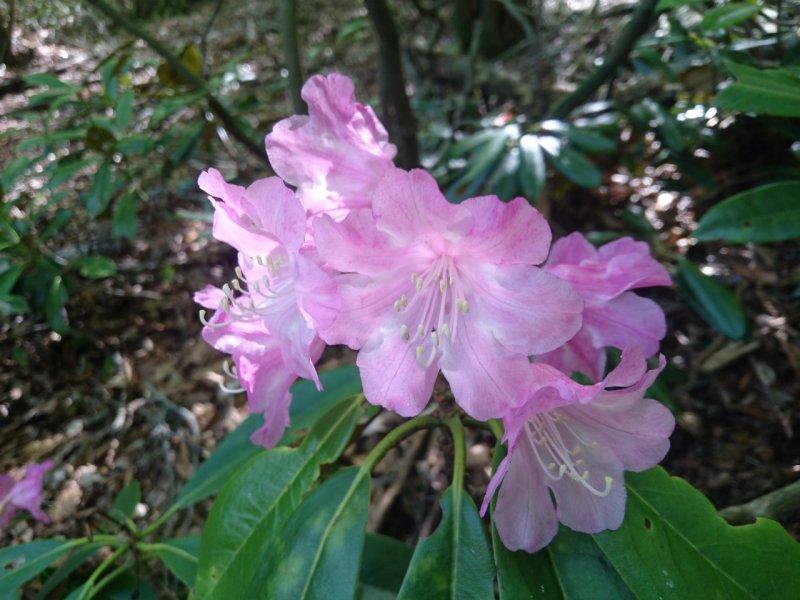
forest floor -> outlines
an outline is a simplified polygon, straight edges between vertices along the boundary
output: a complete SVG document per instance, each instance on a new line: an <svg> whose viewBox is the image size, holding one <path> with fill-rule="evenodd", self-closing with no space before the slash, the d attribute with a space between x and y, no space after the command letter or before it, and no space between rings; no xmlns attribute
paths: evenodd
<svg viewBox="0 0 800 600"><path fill-rule="evenodd" d="M219 391L222 358L199 338L200 325L191 293L208 283L221 283L234 267L233 251L210 239L208 221L183 217L205 209L205 198L191 183L199 170L213 165L247 179L265 174L250 158L217 160L192 158L142 209L138 237L130 244L115 244L102 250L118 263L116 277L88 282L70 298L67 308L74 333L63 338L31 319L0 323L0 473L48 457L57 465L46 480L44 509L52 517L49 524L19 521L0 540L0 545L52 535L79 536L102 522L100 512L109 510L115 494L134 477L142 483L144 507L149 515L162 512L196 466L245 415L244 398ZM607 163L602 188L586 191L557 181L549 186L547 208L557 235L572 230L630 231L621 214L631 206L658 230L658 249L663 257L688 253L735 289L745 308L752 334L746 342L732 342L713 332L672 289L657 290L650 295L666 310L669 330L662 349L673 367L666 388L679 422L664 467L702 490L718 508L737 504L787 484L800 476L800 351L798 347L800 317L800 245L793 243L756 247L690 246L690 229L704 199L664 190L658 182L676 175L666 167L652 167L647 155L633 169ZM420 433L403 447L404 460L392 461L378 484L372 525L384 532L409 540L431 531L435 523L424 519L447 478L440 436ZM16 48L31 53L24 64L1 75L0 87L26 72L59 72L77 80L94 69L109 47L125 38L119 32L88 31L23 31ZM247 62L262 82L278 78L277 38L270 14L248 19L249 4L226 4L207 42L211 71L229 59L242 44L250 50ZM355 76L363 99L376 97L375 52L369 43L323 50L338 31L322 19L305 24L307 38L322 49L315 66L341 70ZM213 6L205 5L195 15L163 18L146 25L175 44L200 32ZM471 440L468 483L477 496L486 482L491 437L476 431ZM714 156L719 183L733 182L746 156ZM24 104L29 90L6 91L0 98L0 114L8 115ZM284 101L262 107L264 128L290 111ZM196 530L207 504L173 528L175 534ZM91 247L93 237L80 227L69 230L70 243ZM0 136L0 163L10 159L17 136ZM325 356L321 368L354 358L347 350ZM783 523L800 537L800 518ZM398 496L392 481L405 480L405 493ZM378 435L386 423L378 423L369 432ZM351 449L351 461L363 450L360 446Z"/></svg>

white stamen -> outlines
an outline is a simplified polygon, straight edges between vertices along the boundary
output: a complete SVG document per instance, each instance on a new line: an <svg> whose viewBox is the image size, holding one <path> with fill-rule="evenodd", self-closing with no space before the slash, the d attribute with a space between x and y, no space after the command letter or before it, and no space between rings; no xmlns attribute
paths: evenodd
<svg viewBox="0 0 800 600"><path fill-rule="evenodd" d="M407 341L410 339L410 335L408 326L404 324L401 327L401 335L404 340Z"/></svg>

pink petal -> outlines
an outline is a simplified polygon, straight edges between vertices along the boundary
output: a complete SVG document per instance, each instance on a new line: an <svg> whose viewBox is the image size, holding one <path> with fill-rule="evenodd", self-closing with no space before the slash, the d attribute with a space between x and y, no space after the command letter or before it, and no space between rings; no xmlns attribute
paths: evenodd
<svg viewBox="0 0 800 600"><path fill-rule="evenodd" d="M512 451L509 469L501 485L493 516L493 520L503 544L510 550L524 550L531 553L535 552L546 546L556 534L558 529L558 519L545 482L545 476L528 444L522 443Z"/></svg>
<svg viewBox="0 0 800 600"><path fill-rule="evenodd" d="M472 270L469 275L474 291L474 299L470 298L470 311L466 318L475 319L494 333L499 342L510 351L527 355L541 354L559 347L576 334L580 328L583 302L568 284L536 267L524 265L503 265L491 268L484 266L479 274Z"/></svg>
<svg viewBox="0 0 800 600"><path fill-rule="evenodd" d="M547 261L547 267L553 267L562 264L567 264L572 265L579 264L583 261L590 261L596 258L597 253L593 245L585 239L583 235L578 232L574 232L554 242Z"/></svg>
<svg viewBox="0 0 800 600"><path fill-rule="evenodd" d="M215 310L219 308L224 296L224 294L220 288L211 285L207 285L202 289L194 293L193 298L194 302L207 309Z"/></svg>
<svg viewBox="0 0 800 600"><path fill-rule="evenodd" d="M547 256L551 239L550 227L540 213L523 198L517 198L507 203L503 202L495 196L483 196L466 200L460 205L472 212L474 224L470 235L470 251L482 260L498 264L538 264L544 261Z"/></svg>
<svg viewBox="0 0 800 600"><path fill-rule="evenodd" d="M341 307L341 302L334 277L319 266L319 259L315 251L305 250L296 256L296 265L297 273L294 286L295 295L299 308L308 321L312 323L317 330L328 327L334 322L335 318Z"/></svg>
<svg viewBox="0 0 800 600"><path fill-rule="evenodd" d="M429 402L438 372L438 366L435 362L425 369L418 364L415 352L415 345L403 339L400 333L399 323L394 326L380 328L358 353L357 364L360 370L365 397L370 402L393 411L405 417L410 417L419 414Z"/></svg>
<svg viewBox="0 0 800 600"><path fill-rule="evenodd" d="M12 487L8 495L8 501L14 504L18 508L26 510L36 519L45 523L49 522L49 517L41 510L43 480L45 473L53 467L53 461L48 460L41 463L35 463L28 465L23 478Z"/></svg>
<svg viewBox="0 0 800 600"><path fill-rule="evenodd" d="M280 241L291 252L299 250L304 241L306 229L306 218L305 211L293 192L277 176L257 180L250 185L245 192L245 197L253 211L251 217L260 230L270 234Z"/></svg>
<svg viewBox="0 0 800 600"><path fill-rule="evenodd" d="M484 420L500 417L511 407L521 403L529 389L530 377L530 366L526 356L508 353L487 331L481 329L471 320L463 319L459 324L452 343L446 336L442 343L444 351L441 360L441 369L451 387L456 401L463 410L476 419Z"/></svg>
<svg viewBox="0 0 800 600"><path fill-rule="evenodd" d="M587 376L593 381L599 381L603 377L606 361L606 353L604 348L596 348L592 337L587 331L586 326L582 328L576 335L563 345L550 352L540 355L536 357L537 362L541 362L552 366L564 373L572 374L576 372Z"/></svg>
<svg viewBox="0 0 800 600"><path fill-rule="evenodd" d="M392 169L386 173L375 191L373 199L373 210L379 229L407 243L427 238L429 242L435 244L434 253L444 250L443 238L465 235L473 225L473 218L470 212L462 206L449 203L439 189L433 177L424 170L418 169L407 171Z"/></svg>
<svg viewBox="0 0 800 600"><path fill-rule="evenodd" d="M658 352L660 341L666 335L666 320L662 309L654 301L639 296L632 292L627 292L603 304L587 306L584 315L584 327L591 332L596 347L610 346L618 348L637 347L648 357Z"/></svg>

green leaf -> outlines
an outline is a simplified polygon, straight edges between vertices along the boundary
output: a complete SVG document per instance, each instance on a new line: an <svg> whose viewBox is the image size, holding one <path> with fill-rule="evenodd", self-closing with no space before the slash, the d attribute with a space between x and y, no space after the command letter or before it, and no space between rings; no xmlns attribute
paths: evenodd
<svg viewBox="0 0 800 600"><path fill-rule="evenodd" d="M135 99L135 95L133 89L127 89L118 100L115 112L115 119L114 123L116 128L120 132L124 131L130 123L133 113Z"/></svg>
<svg viewBox="0 0 800 600"><path fill-rule="evenodd" d="M577 147L585 152L601 154L608 154L616 151L617 145L615 141L592 131L572 126L568 126L566 133L568 139Z"/></svg>
<svg viewBox="0 0 800 600"><path fill-rule="evenodd" d="M50 325L53 330L59 333L66 331L67 327L66 312L64 308L68 299L68 292L61 276L57 275L52 281L49 287L45 303L45 314Z"/></svg>
<svg viewBox="0 0 800 600"><path fill-rule="evenodd" d="M752 4L740 2L732 2L706 11L700 24L700 28L706 31L726 29L750 19L761 11L760 6Z"/></svg>
<svg viewBox="0 0 800 600"><path fill-rule="evenodd" d="M138 198L135 193L128 193L123 195L115 204L113 213L112 224L112 230L114 235L122 238L131 239L135 236L138 225L137 213L138 207Z"/></svg>
<svg viewBox="0 0 800 600"><path fill-rule="evenodd" d="M11 224L4 220L0 220L0 250L8 248L17 244L20 240L19 236Z"/></svg>
<svg viewBox="0 0 800 600"><path fill-rule="evenodd" d="M7 295L0 295L0 315L24 314L29 312L29 306L27 300L22 296L14 294L9 294Z"/></svg>
<svg viewBox="0 0 800 600"><path fill-rule="evenodd" d="M417 545L398 596L398 600L424 598L450 598L482 600L493 597L494 567L479 515L472 500L462 489L450 487L442 497L442 518L435 532Z"/></svg>
<svg viewBox="0 0 800 600"><path fill-rule="evenodd" d="M775 69L761 70L745 65L729 62L725 64L739 80L720 91L713 102L719 109L730 109L764 115L787 117L800 117L800 77L786 69Z"/></svg>
<svg viewBox="0 0 800 600"><path fill-rule="evenodd" d="M0 274L0 296L6 296L10 294L23 271L23 265L16 264L18 265L8 265Z"/></svg>
<svg viewBox="0 0 800 600"><path fill-rule="evenodd" d="M75 546L75 541L63 540L47 539L49 540L39 540L0 549L0 591L12 591L17 590L24 584L35 577L68 551Z"/></svg>
<svg viewBox="0 0 800 600"><path fill-rule="evenodd" d="M96 553L103 545L99 543L91 543L75 548L44 581L41 588L37 594L34 600L43 600L48 597L55 588L64 581L79 567Z"/></svg>
<svg viewBox="0 0 800 600"><path fill-rule="evenodd" d="M392 598L399 590L413 554L413 547L391 537L379 534L367 533L365 540L360 578L362 584L392 593Z"/></svg>
<svg viewBox="0 0 800 600"><path fill-rule="evenodd" d="M512 148L507 152L494 172L487 182L486 187L489 192L497 196L504 201L509 201L517 195L518 187L518 173L520 162L520 152L518 148Z"/></svg>
<svg viewBox="0 0 800 600"><path fill-rule="evenodd" d="M23 175L34 163L28 156L21 156L7 162L0 175L0 186L4 194L8 192L19 177Z"/></svg>
<svg viewBox="0 0 800 600"><path fill-rule="evenodd" d="M112 180L112 175L110 163L104 162L99 168L95 175L93 185L85 199L87 211L91 216L95 217L102 213L107 207L113 191Z"/></svg>
<svg viewBox="0 0 800 600"><path fill-rule="evenodd" d="M262 451L236 471L222 490L212 509L202 535L195 598L228 598L238 595L263 561L264 554L279 534L281 527L300 503L303 495L318 477L320 466L337 458L349 439L361 414L362 401L360 396L343 407L335 406L310 433L302 445L296 449L280 447L267 451Z"/></svg>
<svg viewBox="0 0 800 600"><path fill-rule="evenodd" d="M356 591L369 505L370 487L370 473L355 467L348 467L340 471L312 492L287 522L279 536L272 540L262 572L266 574L263 580L258 578L250 596L280 600L333 599L352 599Z"/></svg>
<svg viewBox="0 0 800 600"><path fill-rule="evenodd" d="M747 325L743 309L739 301L733 293L710 277L702 273L694 264L689 261L682 259L679 263L677 275L680 286L690 304L707 323L716 330L734 340L738 340L744 337Z"/></svg>
<svg viewBox="0 0 800 600"><path fill-rule="evenodd" d="M141 487L139 481L134 479L119 492L113 502L112 513L125 519L129 519L133 517L136 506L141 501Z"/></svg>
<svg viewBox="0 0 800 600"><path fill-rule="evenodd" d="M569 147L562 147L557 151L550 151L546 149L546 157L553 167L575 184L580 186L589 188L598 187L602 181L602 174L598 168L581 153Z"/></svg>
<svg viewBox="0 0 800 600"><path fill-rule="evenodd" d="M627 494L626 517L620 529L593 535L580 534L563 527L548 547L532 555L495 548L498 559L498 581L502 600L522 598L760 598L785 598L788 590L797 590L800 580L796 566L800 561L800 546L774 521L760 518L755 524L736 527L727 524L703 495L682 479L671 477L660 467L645 472L626 474Z"/></svg>
<svg viewBox="0 0 800 600"><path fill-rule="evenodd" d="M459 178L460 182L468 184L472 182L477 176L500 160L506 147L508 137L503 129L492 130L492 134L488 141L477 147L471 154L469 158L466 170Z"/></svg>
<svg viewBox="0 0 800 600"><path fill-rule="evenodd" d="M61 80L57 77L48 73L35 73L33 74L23 75L23 79L29 86L44 86L55 89L72 89L73 87L68 83Z"/></svg>
<svg viewBox="0 0 800 600"><path fill-rule="evenodd" d="M523 136L520 140L521 161L519 173L521 187L529 202L534 202L538 197L546 181L546 170L544 157L542 149L539 143L539 137L535 135L530 134Z"/></svg>
<svg viewBox="0 0 800 600"><path fill-rule="evenodd" d="M106 278L115 275L117 271L115 262L110 258L98 255L88 255L80 257L73 262L73 266L77 268L80 274L84 277L94 279Z"/></svg>
<svg viewBox="0 0 800 600"><path fill-rule="evenodd" d="M251 415L240 426L224 439L207 460L202 463L183 488L175 504L180 508L187 507L217 492L237 468L249 460L264 449L250 442L250 435L262 425L264 419L259 415ZM309 427L328 411L360 393L361 385L358 371L354 365L347 365L320 374L320 380L324 388L322 392L317 391L312 382L304 380L297 383L291 388L293 399L290 408L291 427L290 432ZM283 440L290 438L287 433Z"/></svg>
<svg viewBox="0 0 800 600"><path fill-rule="evenodd" d="M695 5L701 4L705 2L705 0L659 0L659 1L655 9L660 12L669 10L680 7L680 6Z"/></svg>
<svg viewBox="0 0 800 600"><path fill-rule="evenodd" d="M152 550L155 555L159 557L166 567L188 587L192 587L196 579L200 542L200 538L196 536L187 536L163 541L153 545Z"/></svg>
<svg viewBox="0 0 800 600"><path fill-rule="evenodd" d="M768 184L735 195L714 206L702 217L694 234L699 241L722 240L735 243L758 242L776 242L800 237L800 181L787 181Z"/></svg>

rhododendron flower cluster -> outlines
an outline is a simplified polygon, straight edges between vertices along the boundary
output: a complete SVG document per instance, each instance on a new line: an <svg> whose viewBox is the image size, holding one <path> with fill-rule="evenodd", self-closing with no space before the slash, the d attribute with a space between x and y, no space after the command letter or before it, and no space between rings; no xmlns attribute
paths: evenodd
<svg viewBox="0 0 800 600"><path fill-rule="evenodd" d="M289 422L290 386L299 376L320 385L314 365L327 344L343 344L356 350L366 400L408 417L426 409L440 371L460 408L477 420L502 419L509 452L491 481L483 510L499 487L495 519L501 537L508 548L535 551L553 538L559 521L579 531L594 532L621 525L625 499L623 469L643 470L663 459L674 423L670 412L643 396L664 364L648 371L646 359L656 354L666 328L663 314L656 304L630 290L670 283L665 269L651 257L646 244L625 238L596 249L577 232L552 244L549 223L522 197L505 203L495 196L476 197L454 205L445 198L432 176L423 170L404 171L393 164L395 149L372 109L357 102L351 80L337 74L311 77L302 90L310 114L281 120L267 137L267 153L278 175L243 187L227 183L214 168L200 174L199 185L210 197L214 208L213 236L238 250L238 265L230 283L198 292L204 339L233 359L225 370L247 394L250 410L264 414L264 423L252 440L267 447L276 444ZM622 349L621 363L605 376L607 346ZM592 380L584 386L570 378L577 371Z"/></svg>
<svg viewBox="0 0 800 600"><path fill-rule="evenodd" d="M25 510L37 520L46 523L50 520L41 508L43 479L45 474L54 465L50 460L39 463L33 463L28 465L22 478L18 480L8 474L0 474L0 532L8 526L19 512Z"/></svg>

